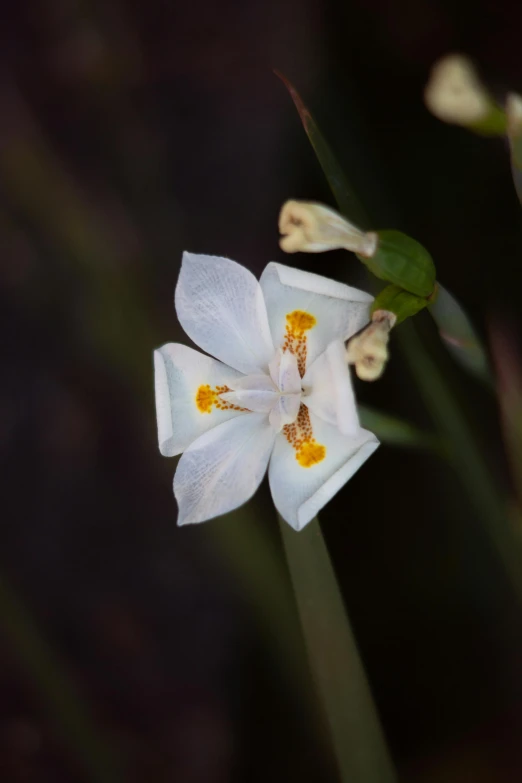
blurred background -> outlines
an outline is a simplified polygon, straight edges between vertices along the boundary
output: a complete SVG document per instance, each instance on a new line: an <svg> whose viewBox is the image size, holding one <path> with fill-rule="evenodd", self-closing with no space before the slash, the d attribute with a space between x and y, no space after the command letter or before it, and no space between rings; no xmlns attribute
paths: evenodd
<svg viewBox="0 0 522 783"><path fill-rule="evenodd" d="M250 504L229 517L188 529L177 529L172 484L175 461L161 458L157 449L151 353L162 342L184 341L172 305L182 250L229 256L258 274L272 259L365 287L356 258L340 253L285 257L278 247L277 218L281 204L290 197L334 203L291 101L273 67L296 84L379 228L399 228L421 241L434 254L440 279L464 304L486 342L495 339L495 361L511 380L516 372L520 318L522 224L505 144L441 124L423 108L422 91L434 59L452 50L470 54L500 100L508 89L522 89L521 6L507 2L431 0L178 3L164 0L37 0L4 6L1 36L0 109L0 317L1 329L0 442L3 508L0 529L0 780L6 783L114 781L208 783L231 781L335 781L334 767L324 744L283 559L277 522L265 483ZM522 780L522 610L472 501L454 472L433 453L383 446L321 515L322 525L401 781L408 783L509 783ZM516 509L496 397L457 367L441 345L428 314L417 316L427 347L461 404L508 506ZM430 430L434 427L399 349L392 344L393 357L381 383L358 386L359 400Z"/></svg>

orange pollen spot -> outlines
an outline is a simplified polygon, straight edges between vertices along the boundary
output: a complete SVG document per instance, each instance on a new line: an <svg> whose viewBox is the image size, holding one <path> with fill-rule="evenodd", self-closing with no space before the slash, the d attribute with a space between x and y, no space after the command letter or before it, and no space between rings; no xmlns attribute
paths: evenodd
<svg viewBox="0 0 522 783"><path fill-rule="evenodd" d="M326 453L326 449L324 445L316 443L314 440L309 442L305 442L301 448L296 454L296 459L302 467L308 468L322 461L325 457Z"/></svg>
<svg viewBox="0 0 522 783"><path fill-rule="evenodd" d="M284 426L282 432L291 446L295 449L296 455L296 459L301 466L305 468L309 468L323 460L326 455L326 447L316 442L313 436L313 432L308 409L305 404L301 404L297 418L295 422Z"/></svg>
<svg viewBox="0 0 522 783"><path fill-rule="evenodd" d="M285 336L282 347L284 351L288 350L296 356L299 372L302 378L306 370L307 348L307 338L305 333L314 327L317 322L315 317L309 313L300 310L296 310L286 315L286 321Z"/></svg>
<svg viewBox="0 0 522 783"><path fill-rule="evenodd" d="M246 409L223 400L220 395L231 390L226 385L216 386L213 390L209 384L200 385L196 393L195 400L198 410L202 413L210 414L214 406L218 410L227 410L246 411Z"/></svg>
<svg viewBox="0 0 522 783"><path fill-rule="evenodd" d="M215 391L211 389L210 385L206 384L199 387L196 394L196 406L201 413L210 413L215 402L217 396Z"/></svg>
<svg viewBox="0 0 522 783"><path fill-rule="evenodd" d="M300 310L296 310L286 315L286 322L291 333L295 336L301 335L315 326L317 322L315 317L309 313Z"/></svg>

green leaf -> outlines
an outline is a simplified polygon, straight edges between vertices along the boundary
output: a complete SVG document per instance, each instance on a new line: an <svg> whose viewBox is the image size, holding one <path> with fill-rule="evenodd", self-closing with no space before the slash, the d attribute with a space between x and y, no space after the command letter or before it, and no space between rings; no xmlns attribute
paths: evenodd
<svg viewBox="0 0 522 783"><path fill-rule="evenodd" d="M503 322L492 324L491 337L492 355L496 371L496 387L500 410L504 440L520 507L522 510L522 366L517 344L510 329Z"/></svg>
<svg viewBox="0 0 522 783"><path fill-rule="evenodd" d="M429 308L430 312L438 327L441 339L457 362L469 372L483 381L491 382L491 374L488 358L480 340L469 318L457 300L439 283L437 294Z"/></svg>
<svg viewBox="0 0 522 783"><path fill-rule="evenodd" d="M341 168L319 130L313 118L293 85L276 69L275 74L282 80L294 102L304 128L331 189L341 213L361 229L368 229L368 219L355 193L350 186L343 173Z"/></svg>
<svg viewBox="0 0 522 783"><path fill-rule="evenodd" d="M405 290L396 285L389 285L378 293L371 308L371 314L379 310L385 310L394 313L397 318L396 325L419 312L429 305L429 300L424 297L420 297Z"/></svg>
<svg viewBox="0 0 522 783"><path fill-rule="evenodd" d="M444 444L438 436L422 431L410 423L365 405L359 405L358 408L361 424L365 428L375 433L381 442L389 445L401 447L409 447L435 450L440 453L444 453Z"/></svg>

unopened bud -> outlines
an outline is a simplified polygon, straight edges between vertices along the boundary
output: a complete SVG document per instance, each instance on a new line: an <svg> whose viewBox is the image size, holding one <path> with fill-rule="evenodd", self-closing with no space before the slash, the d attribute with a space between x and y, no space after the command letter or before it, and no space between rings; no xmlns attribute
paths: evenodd
<svg viewBox="0 0 522 783"><path fill-rule="evenodd" d="M347 345L346 356L348 363L354 365L357 376L363 381L373 381L378 379L382 374L388 359L388 349L389 333L395 324L396 318L393 313L383 310L376 310L372 316L372 322L358 334L351 338Z"/></svg>
<svg viewBox="0 0 522 783"><path fill-rule="evenodd" d="M370 257L374 253L378 237L373 233L368 233L359 229L334 210L317 203L292 200L286 202L282 207L279 218L279 231L283 235L280 241L280 246L286 253L303 252L310 252L314 253L337 249L345 249L356 253L364 258Z"/></svg>
<svg viewBox="0 0 522 783"><path fill-rule="evenodd" d="M480 80L470 59L458 54L453 54L444 57L433 65L430 78L425 90L424 97L427 108L442 121L467 127L479 133L489 135L502 135L505 131L505 115L495 103Z"/></svg>

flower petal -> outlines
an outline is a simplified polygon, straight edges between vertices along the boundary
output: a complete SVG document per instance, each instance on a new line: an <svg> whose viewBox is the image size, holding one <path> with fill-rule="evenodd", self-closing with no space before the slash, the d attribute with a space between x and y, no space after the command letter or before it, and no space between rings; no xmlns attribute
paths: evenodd
<svg viewBox="0 0 522 783"><path fill-rule="evenodd" d="M299 372L297 358L294 353L288 350L284 351L280 347L269 365L270 375L277 388L284 394L300 394L301 390L301 377Z"/></svg>
<svg viewBox="0 0 522 783"><path fill-rule="evenodd" d="M271 391L276 392L277 388L270 377L265 374L257 374L253 375L249 375L241 376L229 384L231 389L235 391L243 390Z"/></svg>
<svg viewBox="0 0 522 783"><path fill-rule="evenodd" d="M276 405L270 410L269 420L275 432L280 432L282 427L295 421L298 414L301 402L301 393L297 394L290 394L280 395Z"/></svg>
<svg viewBox="0 0 522 783"><path fill-rule="evenodd" d="M219 257L192 254L185 251L175 295L175 306L180 323L191 339L202 349L234 368L246 374L266 370L275 350L271 338L263 296L258 282L249 270L231 260Z"/></svg>
<svg viewBox="0 0 522 783"><path fill-rule="evenodd" d="M298 270L276 263L269 263L262 274L260 281L266 304L274 345L279 346L284 344L288 325L287 316L298 313L309 314L312 318L313 326L306 326L306 368L310 365L326 348L334 339L346 340L364 326L369 320L369 308L374 298L367 293L315 274Z"/></svg>
<svg viewBox="0 0 522 783"><path fill-rule="evenodd" d="M273 446L275 435L265 414L250 413L224 423L205 433L188 448L181 457L174 479L174 491L179 507L178 525L202 522L230 511L245 503L256 491L264 476Z"/></svg>
<svg viewBox="0 0 522 783"><path fill-rule="evenodd" d="M359 422L350 373L346 359L344 344L339 340L331 343L325 351L318 357L308 369L302 380L304 393L302 400L307 407L326 422L338 427L342 434L356 436L359 430Z"/></svg>
<svg viewBox="0 0 522 783"><path fill-rule="evenodd" d="M238 390L236 391L228 392L221 395L224 400L236 406L248 409L250 411L268 413L277 402L280 395L276 390Z"/></svg>
<svg viewBox="0 0 522 783"><path fill-rule="evenodd" d="M166 344L154 352L156 409L160 452L165 456L174 456L180 453L207 430L231 418L244 414L234 409L222 410L211 404L204 409L198 408L197 400L198 390L230 385L239 377L239 373L214 359L182 344Z"/></svg>
<svg viewBox="0 0 522 783"><path fill-rule="evenodd" d="M346 483L379 445L377 438L369 432L361 428L357 437L348 437L343 435L335 428L311 413L310 417L312 422L315 444L325 448L324 458L303 467L296 457L296 451L282 433L277 436L269 468L269 480L274 503L281 516L296 530L302 530L320 510Z"/></svg>

